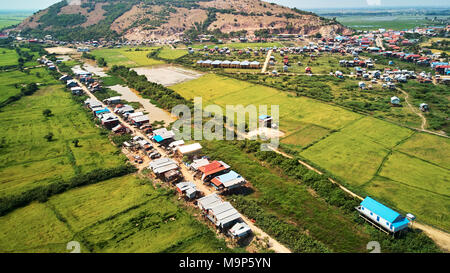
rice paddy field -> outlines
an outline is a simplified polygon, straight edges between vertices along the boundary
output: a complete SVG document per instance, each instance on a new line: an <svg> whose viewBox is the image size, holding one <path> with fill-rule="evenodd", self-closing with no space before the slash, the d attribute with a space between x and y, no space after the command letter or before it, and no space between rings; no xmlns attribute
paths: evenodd
<svg viewBox="0 0 450 273"><path fill-rule="evenodd" d="M20 23L29 16L31 15L31 13L25 12L14 12L0 11L0 29L1 29L15 25L19 24ZM3 7L6 8L6 6Z"/></svg>
<svg viewBox="0 0 450 273"><path fill-rule="evenodd" d="M280 105L280 128L286 135L280 142L295 148L303 158L326 170L339 179L352 190L362 195L366 194L384 201L399 211L413 213L419 220L446 230L450 230L450 199L449 195L450 175L450 166L447 157L450 139L427 134L417 133L412 130L375 118L362 115L328 104L304 97L296 97L273 88L211 74L207 74L201 78L170 87L186 98L203 97L203 106L214 103L221 106L242 104L247 105Z"/></svg>
<svg viewBox="0 0 450 273"><path fill-rule="evenodd" d="M412 29L412 28L425 26L434 24L429 20L424 19L427 16L419 15L416 16L412 15L403 15L381 16L376 16L371 15L367 16L340 16L336 18L338 22L346 26L350 27L354 29L363 30L376 30L380 28L398 30Z"/></svg>
<svg viewBox="0 0 450 273"><path fill-rule="evenodd" d="M15 50L4 48L0 48L0 67L5 66L10 66L17 65L18 63L18 59L19 57Z"/></svg>
<svg viewBox="0 0 450 273"><path fill-rule="evenodd" d="M12 96L18 95L23 85L32 83L36 83L41 86L51 85L58 82L43 68L34 68L28 70L29 73L16 70L5 72L0 72L0 103L5 101Z"/></svg>
<svg viewBox="0 0 450 273"><path fill-rule="evenodd" d="M133 175L129 175L71 190L52 197L45 203L33 203L27 206L16 210L0 218L0 252L46 252L67 253L66 244L71 241L77 241L81 243L81 252L113 253L148 252L206 253L225 252L230 252L223 240L216 238L215 233L192 216L187 208L183 208L172 192L161 188L154 188L150 181L138 178Z"/></svg>
<svg viewBox="0 0 450 273"><path fill-rule="evenodd" d="M99 169L108 169L124 165L126 159L115 146L111 144L106 136L101 134L101 130L95 127L92 120L82 107L70 98L69 92L65 92L61 84L52 84L54 85L43 86L33 95L24 97L2 108L0 112L0 123L2 127L0 134L1 149L0 158L0 197L16 196L30 190L56 182L64 181L80 174L84 174ZM44 117L43 112L46 108L52 111L51 117ZM43 137L53 132L53 140L49 142ZM73 140L79 140L79 147L74 147ZM34 81L31 77L28 81ZM23 76L22 81L27 78Z"/></svg>
<svg viewBox="0 0 450 273"><path fill-rule="evenodd" d="M129 67L154 66L153 65L165 64L163 63L165 62L153 59L147 57L148 54L157 49L156 47L147 47L133 48L123 47L125 48L99 49L95 50L90 53L96 57L103 57L106 61L109 67L116 65L120 66L121 65Z"/></svg>
<svg viewBox="0 0 450 273"><path fill-rule="evenodd" d="M163 59L172 60L177 59L188 54L188 51L185 49L172 49L169 47L163 47L157 56Z"/></svg>

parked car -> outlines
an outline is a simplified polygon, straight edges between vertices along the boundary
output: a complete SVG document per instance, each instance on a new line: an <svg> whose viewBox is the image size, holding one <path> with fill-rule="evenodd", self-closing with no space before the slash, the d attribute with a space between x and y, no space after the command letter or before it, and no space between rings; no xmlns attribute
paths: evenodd
<svg viewBox="0 0 450 273"><path fill-rule="evenodd" d="M134 155L134 162L140 164L144 163L143 162L143 160L140 156L136 155L135 157Z"/></svg>
<svg viewBox="0 0 450 273"><path fill-rule="evenodd" d="M161 157L161 154L157 152L154 152L152 153L148 156L152 159L156 159Z"/></svg>

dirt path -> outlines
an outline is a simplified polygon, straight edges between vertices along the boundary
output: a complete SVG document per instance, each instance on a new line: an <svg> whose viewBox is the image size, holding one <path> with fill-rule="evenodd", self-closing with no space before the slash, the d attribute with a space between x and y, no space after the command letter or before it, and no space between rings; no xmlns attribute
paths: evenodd
<svg viewBox="0 0 450 273"><path fill-rule="evenodd" d="M385 50L385 46L384 48L383 42L380 36L379 35L376 39L376 43L378 47L382 49L384 52Z"/></svg>
<svg viewBox="0 0 450 273"><path fill-rule="evenodd" d="M450 252L450 236L448 233L423 224L422 223L414 222L413 227L421 230L426 234L443 250L448 253Z"/></svg>
<svg viewBox="0 0 450 273"><path fill-rule="evenodd" d="M269 244L269 248L277 253L291 253L291 251L283 245L274 239L262 230L255 225L247 218L241 214L243 219L252 230L254 232L255 236L261 239L268 238ZM207 195L215 192L213 189L204 185L202 181L194 178L192 174L187 168L184 164L179 164L181 171L184 176L186 180L194 182L196 185L197 189ZM151 143L154 147L161 155L168 156L164 150L158 147L149 139L147 135L143 134L141 131L134 128L127 122L120 117L121 116L116 115L121 123L129 127L132 131L134 136L139 136ZM74 79L83 89L88 96L93 99L98 100L90 91L89 89L76 79ZM108 106L101 102L102 106L109 109ZM114 112L110 109L112 114Z"/></svg>
<svg viewBox="0 0 450 273"><path fill-rule="evenodd" d="M405 100L408 106L412 111L414 113L419 116L422 120L421 128L420 129L424 132L426 127L427 121L424 115L414 107L413 106L409 101L409 94L405 91L399 88L398 88L405 96Z"/></svg>
<svg viewBox="0 0 450 273"><path fill-rule="evenodd" d="M270 59L271 55L272 56L273 51L274 50L270 49L267 54L267 56L262 69L261 73L266 73L267 69Z"/></svg>

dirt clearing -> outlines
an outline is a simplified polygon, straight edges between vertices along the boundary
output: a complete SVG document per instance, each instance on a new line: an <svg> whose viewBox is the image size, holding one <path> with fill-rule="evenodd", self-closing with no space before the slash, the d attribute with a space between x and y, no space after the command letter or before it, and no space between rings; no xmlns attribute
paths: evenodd
<svg viewBox="0 0 450 273"><path fill-rule="evenodd" d="M75 54L77 53L77 50L73 48L63 47L53 47L51 48L45 48L46 51L51 54L58 54L62 55Z"/></svg>
<svg viewBox="0 0 450 273"><path fill-rule="evenodd" d="M173 66L161 66L159 67L150 67L132 68L140 75L145 75L149 81L154 82L161 84L165 86L170 86L178 84L184 82L196 79L203 75L199 73L191 70Z"/></svg>

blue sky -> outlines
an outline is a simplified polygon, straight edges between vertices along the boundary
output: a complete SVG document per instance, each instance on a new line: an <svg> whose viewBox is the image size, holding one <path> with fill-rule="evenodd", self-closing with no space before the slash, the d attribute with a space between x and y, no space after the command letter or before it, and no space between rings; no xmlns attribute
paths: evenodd
<svg viewBox="0 0 450 273"><path fill-rule="evenodd" d="M353 7L357 8L368 7L374 7L381 6L379 7L398 6L437 6L441 5L450 6L450 0L425 0L427 1L419 0L317 0L313 1L309 0L269 0L266 2L273 2L291 7L296 7L301 9L324 8L346 8ZM8 10L12 9L27 10L36 10L43 9L59 1L60 0L0 0L0 10Z"/></svg>

